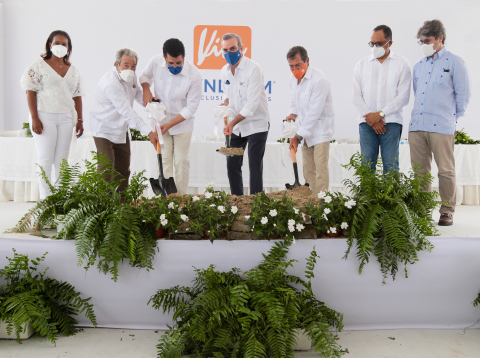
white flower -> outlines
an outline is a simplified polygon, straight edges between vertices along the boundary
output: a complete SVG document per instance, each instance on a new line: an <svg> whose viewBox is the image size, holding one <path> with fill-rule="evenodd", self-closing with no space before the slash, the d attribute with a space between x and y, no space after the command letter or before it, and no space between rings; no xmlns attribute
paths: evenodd
<svg viewBox="0 0 480 358"><path fill-rule="evenodd" d="M217 205L213 204L208 205L211 207L215 207Z"/></svg>
<svg viewBox="0 0 480 358"><path fill-rule="evenodd" d="M222 213L226 212L225 211L225 207L223 206L218 206L218 210Z"/></svg>
<svg viewBox="0 0 480 358"><path fill-rule="evenodd" d="M288 225L290 226L294 226L295 224L295 220L291 219L288 220Z"/></svg>
<svg viewBox="0 0 480 358"><path fill-rule="evenodd" d="M180 216L181 218L184 222L188 222L189 220L188 216L184 214L183 214Z"/></svg>
<svg viewBox="0 0 480 358"><path fill-rule="evenodd" d="M348 229L348 227L349 227L347 222L342 222L341 225L341 229L345 229L344 230Z"/></svg>
<svg viewBox="0 0 480 358"><path fill-rule="evenodd" d="M271 211L270 209L269 215L273 217L277 216L277 212L276 209L272 209Z"/></svg>
<svg viewBox="0 0 480 358"><path fill-rule="evenodd" d="M273 225L275 228L277 226L275 222Z"/></svg>
<svg viewBox="0 0 480 358"><path fill-rule="evenodd" d="M331 213L331 209L327 208L325 208L324 211L325 214L327 214Z"/></svg>
<svg viewBox="0 0 480 358"><path fill-rule="evenodd" d="M331 233L336 233L337 231L338 230L334 227L331 227L330 229Z"/></svg>
<svg viewBox="0 0 480 358"><path fill-rule="evenodd" d="M193 196L192 201L195 202L199 200L200 198L197 196Z"/></svg>
<svg viewBox="0 0 480 358"><path fill-rule="evenodd" d="M161 219L161 224L162 226L166 226L168 224L168 220L167 219L163 219L162 221Z"/></svg>
<svg viewBox="0 0 480 358"><path fill-rule="evenodd" d="M321 216L326 220L328 220L328 218L326 214L325 213Z"/></svg>
<svg viewBox="0 0 480 358"><path fill-rule="evenodd" d="M244 216L246 220L249 220L250 216L248 215L246 215Z"/></svg>
<svg viewBox="0 0 480 358"><path fill-rule="evenodd" d="M331 234L330 233L330 230L328 229L327 228L327 233Z"/></svg>
<svg viewBox="0 0 480 358"><path fill-rule="evenodd" d="M204 194L205 198L210 199L211 198L213 194L210 192L205 192Z"/></svg>
<svg viewBox="0 0 480 358"><path fill-rule="evenodd" d="M330 196L326 196L324 199L324 200L326 203L330 203L332 201L332 197Z"/></svg>
<svg viewBox="0 0 480 358"><path fill-rule="evenodd" d="M219 224L217 224L217 230L221 228L221 225Z"/></svg>
<svg viewBox="0 0 480 358"><path fill-rule="evenodd" d="M352 209L352 207L356 205L356 201L352 199L348 201L345 204L345 205L348 209Z"/></svg>
<svg viewBox="0 0 480 358"><path fill-rule="evenodd" d="M306 216L303 212L302 215L303 221L306 221Z"/></svg>
<svg viewBox="0 0 480 358"><path fill-rule="evenodd" d="M179 230L175 230L175 233L179 232L177 231Z"/></svg>
<svg viewBox="0 0 480 358"><path fill-rule="evenodd" d="M160 217L160 220L165 220L166 219L166 215L164 214L163 213Z"/></svg>
<svg viewBox="0 0 480 358"><path fill-rule="evenodd" d="M322 191L318 193L317 196L319 199L323 199L326 195L327 194L323 191Z"/></svg>
<svg viewBox="0 0 480 358"><path fill-rule="evenodd" d="M261 222L264 226L267 222L268 224L268 219L266 216L261 219Z"/></svg>
<svg viewBox="0 0 480 358"><path fill-rule="evenodd" d="M290 232L294 232L295 230L295 226L293 225L289 225L288 228Z"/></svg>
<svg viewBox="0 0 480 358"><path fill-rule="evenodd" d="M296 241L294 236L292 236L292 240L293 238L292 243L293 244L295 244L297 240Z"/></svg>
<svg viewBox="0 0 480 358"><path fill-rule="evenodd" d="M232 206L231 208L231 212L234 214L236 214L238 212L238 208L236 206Z"/></svg>
<svg viewBox="0 0 480 358"><path fill-rule="evenodd" d="M299 223L296 225L297 231L301 232L299 231L301 231L305 228L304 225L303 225Z"/></svg>
<svg viewBox="0 0 480 358"><path fill-rule="evenodd" d="M299 213L299 209L295 208L294 209L295 214L298 214Z"/></svg>
<svg viewBox="0 0 480 358"><path fill-rule="evenodd" d="M168 205L169 210L170 209L174 209L175 207L175 206L174 202L170 202Z"/></svg>
<svg viewBox="0 0 480 358"><path fill-rule="evenodd" d="M212 187L212 189L215 185L215 184L213 181L209 183L208 186L208 187Z"/></svg>
<svg viewBox="0 0 480 358"><path fill-rule="evenodd" d="M178 212L182 212L182 207L179 207L178 210Z"/></svg>

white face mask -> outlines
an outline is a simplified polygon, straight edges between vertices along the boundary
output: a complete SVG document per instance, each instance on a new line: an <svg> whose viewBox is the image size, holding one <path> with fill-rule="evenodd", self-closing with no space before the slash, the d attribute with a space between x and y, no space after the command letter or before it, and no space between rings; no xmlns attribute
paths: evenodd
<svg viewBox="0 0 480 358"><path fill-rule="evenodd" d="M375 46L372 48L371 49L372 53L374 57L375 58L379 58L385 55L386 52L385 47L386 46L387 46L389 42L387 42L383 47L379 47Z"/></svg>
<svg viewBox="0 0 480 358"><path fill-rule="evenodd" d="M134 78L135 72L132 70L122 70L119 75L125 82L132 82L133 78Z"/></svg>
<svg viewBox="0 0 480 358"><path fill-rule="evenodd" d="M65 46L59 45L55 45L51 47L51 50L54 55L59 58L63 58L66 54L67 55L68 50Z"/></svg>
<svg viewBox="0 0 480 358"><path fill-rule="evenodd" d="M424 44L421 46L424 53L427 57L433 56L440 45L440 42L435 50L434 47L433 49L434 44Z"/></svg>

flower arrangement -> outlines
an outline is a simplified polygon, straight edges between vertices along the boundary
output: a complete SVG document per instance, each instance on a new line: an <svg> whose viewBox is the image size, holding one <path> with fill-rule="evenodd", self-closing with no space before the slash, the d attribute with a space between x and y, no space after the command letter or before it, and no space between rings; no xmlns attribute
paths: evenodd
<svg viewBox="0 0 480 358"><path fill-rule="evenodd" d="M336 236L340 235L340 230L348 230L351 224L351 220L353 213L353 209L356 204L356 200L337 192L325 192L321 191L317 196L320 201L314 203L310 203L306 208L307 214L311 216L312 223L318 233L321 234L326 233L327 235L332 234Z"/></svg>
<svg viewBox="0 0 480 358"><path fill-rule="evenodd" d="M305 227L304 225L306 217L304 213L301 213L300 209L294 207L295 203L284 195L282 201L271 199L263 192L253 198L252 214L244 217L247 219L246 224L250 226L254 234L259 238L264 238L268 239L275 238L295 239L295 235L302 231Z"/></svg>

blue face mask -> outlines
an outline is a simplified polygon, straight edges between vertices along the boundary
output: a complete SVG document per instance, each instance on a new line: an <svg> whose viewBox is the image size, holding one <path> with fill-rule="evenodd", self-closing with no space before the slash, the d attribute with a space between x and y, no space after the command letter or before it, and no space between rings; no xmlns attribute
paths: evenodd
<svg viewBox="0 0 480 358"><path fill-rule="evenodd" d="M234 65L241 59L241 53L239 49L238 51L234 52L229 51L225 54L224 55L227 62L228 63L233 66Z"/></svg>
<svg viewBox="0 0 480 358"><path fill-rule="evenodd" d="M175 75L179 74L182 70L183 66L178 66L176 67L172 66L168 66L169 71L174 75Z"/></svg>

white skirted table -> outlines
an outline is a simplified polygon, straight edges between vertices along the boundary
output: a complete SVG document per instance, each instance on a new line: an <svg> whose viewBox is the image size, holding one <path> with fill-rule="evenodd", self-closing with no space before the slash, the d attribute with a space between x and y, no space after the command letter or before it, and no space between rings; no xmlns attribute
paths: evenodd
<svg viewBox="0 0 480 358"><path fill-rule="evenodd" d="M38 200L38 186L36 170L37 155L33 138L11 137L0 137L0 201L14 200L20 202ZM224 144L220 142L210 142L192 141L190 149L190 169L189 192L193 194L202 193L211 182L215 183L215 188L229 191L226 163L226 158L215 151ZM480 205L480 166L476 165L480 154L480 145L455 145L455 153L457 180L457 204ZM285 183L294 183L294 178L291 160L288 156L286 147L276 142L267 143L264 161L264 187L267 192L285 189ZM330 146L329 174L330 178L330 190L341 190L343 180L352 178L352 174L340 165L347 164L354 153L360 150L359 144L339 144L335 143ZM145 171L145 178L158 177L158 170L156 152L150 142L131 142L131 173ZM93 139L79 139L77 143L76 153L71 157L70 164L79 163L83 169L83 160L92 158L91 152L96 150ZM400 145L400 170L407 173L411 168L409 147L406 143ZM248 194L249 182L248 153L244 157L243 173L245 194ZM299 167L300 181L303 182L302 158L300 152L297 156ZM432 175L436 176L438 171L434 163L432 163ZM149 197L154 195L149 187L144 194ZM433 188L438 187L438 179L434 179ZM281 163L283 155L285 166Z"/></svg>

